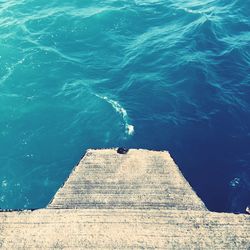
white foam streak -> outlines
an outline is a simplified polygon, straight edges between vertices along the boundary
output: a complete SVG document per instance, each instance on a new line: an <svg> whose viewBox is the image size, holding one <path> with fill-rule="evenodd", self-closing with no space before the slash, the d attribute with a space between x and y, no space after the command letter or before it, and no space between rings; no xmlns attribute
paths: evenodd
<svg viewBox="0 0 250 250"><path fill-rule="evenodd" d="M125 129L125 133L129 135L133 135L134 133L134 126L130 124L129 124L128 120L129 120L127 112L117 101L107 98L109 97L103 96L96 94L96 96L104 100L112 106L116 112L120 114L124 122Z"/></svg>

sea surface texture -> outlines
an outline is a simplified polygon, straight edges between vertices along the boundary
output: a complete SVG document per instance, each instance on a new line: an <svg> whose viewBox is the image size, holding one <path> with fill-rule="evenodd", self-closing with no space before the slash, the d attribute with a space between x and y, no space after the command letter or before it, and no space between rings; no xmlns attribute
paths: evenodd
<svg viewBox="0 0 250 250"><path fill-rule="evenodd" d="M121 146L159 150L169 150L182 172L209 209L216 211L243 212L250 203L250 0L71 0L50 1L46 0L0 0L0 208L4 209L45 207L88 148L107 148Z"/></svg>

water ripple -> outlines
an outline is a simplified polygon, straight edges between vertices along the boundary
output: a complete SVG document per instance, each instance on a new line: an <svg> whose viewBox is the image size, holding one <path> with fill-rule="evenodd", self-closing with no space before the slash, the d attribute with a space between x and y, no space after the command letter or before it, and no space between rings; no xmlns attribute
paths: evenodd
<svg viewBox="0 0 250 250"><path fill-rule="evenodd" d="M141 147L162 150L169 150L193 187L211 210L242 212L249 203L250 157L248 150L250 143L250 34L249 1L239 0L226 1L208 0L201 1L147 0L115 1L80 0L66 1L24 0L5 0L0 2L0 162L0 207L8 208L33 207L45 206L87 148L113 147L123 145L130 147Z"/></svg>

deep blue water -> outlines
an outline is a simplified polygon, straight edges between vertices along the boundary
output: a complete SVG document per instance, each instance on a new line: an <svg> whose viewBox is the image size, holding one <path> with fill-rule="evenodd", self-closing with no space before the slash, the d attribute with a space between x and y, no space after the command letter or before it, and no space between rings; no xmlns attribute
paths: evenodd
<svg viewBox="0 0 250 250"><path fill-rule="evenodd" d="M42 207L46 205L88 148L101 148L121 146L159 150L169 150L185 176L210 210L219 211L243 212L250 201L250 0L104 0L70 0L51 1L45 0L0 0L0 208L31 208Z"/></svg>

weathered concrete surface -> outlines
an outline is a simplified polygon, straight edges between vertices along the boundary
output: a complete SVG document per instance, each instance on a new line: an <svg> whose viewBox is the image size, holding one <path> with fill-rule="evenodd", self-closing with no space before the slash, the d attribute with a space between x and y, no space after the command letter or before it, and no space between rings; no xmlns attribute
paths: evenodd
<svg viewBox="0 0 250 250"><path fill-rule="evenodd" d="M117 154L115 150L109 149L104 150L89 150L83 159L74 170L65 184L56 194L48 208L140 208L157 208L164 207L165 209L198 210L206 210L205 206L194 192L177 167L168 152L159 152L144 150L131 150L125 155Z"/></svg>
<svg viewBox="0 0 250 250"><path fill-rule="evenodd" d="M118 155L115 150L89 150L83 159L74 170L65 184L57 193L47 208L34 211L12 212L0 212L0 248L5 249L65 249L87 248L124 249L152 248L171 249L250 249L250 216L209 212L183 177L168 153L143 150L130 150L127 155Z"/></svg>
<svg viewBox="0 0 250 250"><path fill-rule="evenodd" d="M249 234L250 228L249 217L244 215L238 215L211 213L204 211L188 211L160 209L145 209L141 210L135 209L56 209L45 209L32 212L22 212L0 213L1 226L0 239L3 248L7 249L50 248L69 249L82 248L129 249L147 248L176 249L247 249L250 245Z"/></svg>

